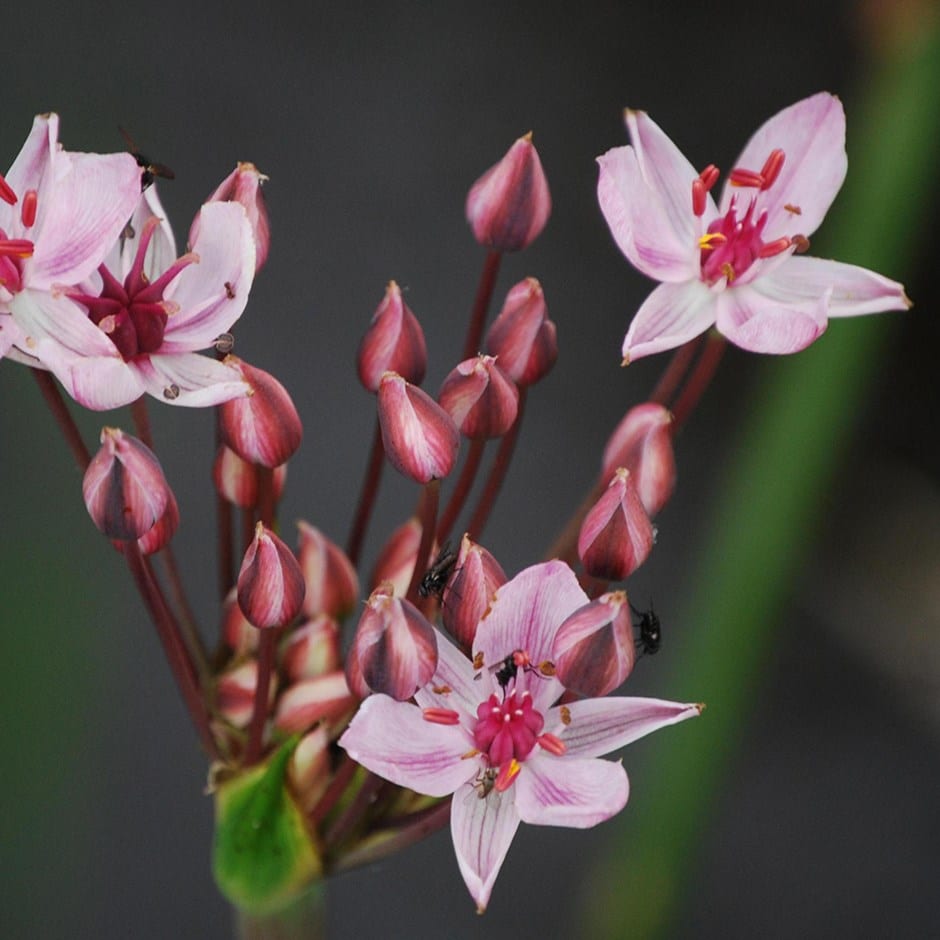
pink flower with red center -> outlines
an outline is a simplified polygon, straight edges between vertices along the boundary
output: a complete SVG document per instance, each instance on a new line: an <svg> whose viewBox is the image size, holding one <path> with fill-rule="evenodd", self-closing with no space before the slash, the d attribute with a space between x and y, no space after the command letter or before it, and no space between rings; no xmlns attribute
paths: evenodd
<svg viewBox="0 0 940 940"><path fill-rule="evenodd" d="M50 114L36 116L31 132L5 178L0 175L0 357L5 355L36 366L37 349L20 322L21 309L46 303L63 287L78 284L98 266L118 237L140 196L140 169L131 155L124 153L103 155L65 151L58 144L58 115Z"/></svg>
<svg viewBox="0 0 940 940"><path fill-rule="evenodd" d="M625 806L630 788L621 763L597 759L655 730L699 714L701 706L641 698L587 699L557 706L564 689L550 662L556 632L567 617L589 602L571 569L560 561L531 566L498 589L476 632L472 661L438 634L438 666L429 683L415 693L414 704L379 694L365 700L339 743L364 767L397 784L436 798L452 794L451 830L461 873L480 911L486 908L494 883L519 823L587 828L612 816Z"/></svg>
<svg viewBox="0 0 940 940"><path fill-rule="evenodd" d="M235 369L196 352L209 347L236 321L245 308L255 269L255 244L246 211L238 202L207 203L200 211L197 237L190 252L176 258L171 233L161 217L155 194L149 189L103 265L78 287L64 288L20 304L13 312L19 326L28 336L32 352L57 376L71 396L85 406L99 411L124 405L147 393L169 403L197 407L213 405L247 394L247 386Z"/></svg>
<svg viewBox="0 0 940 940"><path fill-rule="evenodd" d="M861 267L802 255L841 187L847 168L844 113L838 98L822 92L784 109L765 123L749 141L730 174L717 206L710 193L720 173L713 164L698 173L659 127L643 112L627 111L626 120L633 146L614 148L599 158L598 199L616 243L635 267L661 283L645 301L631 323L623 344L624 362L679 346L713 326L735 344L751 351L782 354L802 350L826 330L828 318L903 309L911 305L901 285Z"/></svg>

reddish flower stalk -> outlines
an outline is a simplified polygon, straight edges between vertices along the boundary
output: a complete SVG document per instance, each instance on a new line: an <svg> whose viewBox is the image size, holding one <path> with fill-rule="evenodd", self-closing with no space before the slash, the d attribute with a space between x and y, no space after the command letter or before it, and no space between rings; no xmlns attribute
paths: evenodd
<svg viewBox="0 0 940 940"><path fill-rule="evenodd" d="M424 574L427 569L435 537L440 491L440 480L435 479L424 485L419 513L422 530L422 535L417 554L411 580L406 595L406 599L415 604L419 604L418 587Z"/></svg>
<svg viewBox="0 0 940 940"><path fill-rule="evenodd" d="M217 532L217 556L218 560L217 571L219 596L223 601L234 582L234 573L235 561L233 543L233 506L218 492L216 498Z"/></svg>
<svg viewBox="0 0 940 940"><path fill-rule="evenodd" d="M497 251L490 250L487 254L481 274L464 344L461 361L475 356L480 351L485 323L500 265L502 255Z"/></svg>
<svg viewBox="0 0 940 940"><path fill-rule="evenodd" d="M91 460L91 455L65 402L58 385L50 372L35 368L30 370L35 378L44 399L61 431L79 469L84 473Z"/></svg>
<svg viewBox="0 0 940 940"><path fill-rule="evenodd" d="M727 339L713 331L708 336L707 342L684 386L671 409L674 416L672 431L674 436L697 406L715 374L727 344Z"/></svg>
<svg viewBox="0 0 940 940"><path fill-rule="evenodd" d="M477 475L486 443L484 440L471 440L461 474L457 481L442 515L437 530L437 540L441 545L450 533L466 501Z"/></svg>
<svg viewBox="0 0 940 940"><path fill-rule="evenodd" d="M381 479L384 462L384 449L380 424L377 418L366 471L354 519L346 545L346 554L353 566L357 565L367 529L374 507Z"/></svg>
<svg viewBox="0 0 940 940"><path fill-rule="evenodd" d="M649 397L649 401L666 406L671 399L704 341L704 336L699 336L680 347L676 350Z"/></svg>
<svg viewBox="0 0 940 940"><path fill-rule="evenodd" d="M259 642L259 650L258 673L251 721L248 732L248 740L244 754L243 767L249 767L258 762L261 755L264 728L269 714L270 682L274 666L277 643L281 631L277 629L266 629L261 631Z"/></svg>

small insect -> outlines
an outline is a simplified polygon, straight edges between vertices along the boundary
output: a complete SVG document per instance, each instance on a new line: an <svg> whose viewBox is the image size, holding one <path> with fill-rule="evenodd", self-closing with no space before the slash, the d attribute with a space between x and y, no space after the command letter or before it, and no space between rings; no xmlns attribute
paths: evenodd
<svg viewBox="0 0 940 940"><path fill-rule="evenodd" d="M450 550L449 544L445 543L432 564L422 577L417 590L420 596L426 598L432 595L441 598L458 559L458 554Z"/></svg>
<svg viewBox="0 0 940 940"><path fill-rule="evenodd" d="M549 678L555 674L555 667L551 661L545 660L537 665L533 663L527 651L520 649L516 649L502 660L488 667L488 671L494 674L499 685L505 691L510 681L516 677L519 670L531 673L541 678ZM474 667L482 670L483 666L482 654L478 653L474 660ZM482 674L481 670L474 678L479 679Z"/></svg>
<svg viewBox="0 0 940 940"><path fill-rule="evenodd" d="M661 628L659 618L651 606L645 611L637 609L631 604L631 610L640 619L636 625L639 630L639 636L636 641L636 648L640 651L640 655L654 655L659 651L661 643Z"/></svg>
<svg viewBox="0 0 940 940"><path fill-rule="evenodd" d="M138 165L142 169L141 180L141 191L147 190L157 177L170 180L176 179L174 171L164 164L154 162L140 152L134 141L126 130L119 125L118 129L125 141L128 151L135 159Z"/></svg>
<svg viewBox="0 0 940 940"><path fill-rule="evenodd" d="M481 771L472 783L472 785L480 799L486 798L493 789L498 775L498 769L495 767L489 767Z"/></svg>

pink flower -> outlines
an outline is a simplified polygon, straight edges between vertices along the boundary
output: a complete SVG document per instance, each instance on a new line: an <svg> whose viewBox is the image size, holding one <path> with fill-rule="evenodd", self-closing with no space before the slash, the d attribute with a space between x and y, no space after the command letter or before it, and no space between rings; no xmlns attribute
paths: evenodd
<svg viewBox="0 0 940 940"><path fill-rule="evenodd" d="M103 155L64 151L58 143L58 115L37 115L29 135L5 179L0 176L0 357L11 352L11 357L35 366L37 351L18 320L21 308L45 303L64 286L72 286L83 280L99 265L125 225L140 196L140 170L131 154L122 153Z"/></svg>
<svg viewBox="0 0 940 940"><path fill-rule="evenodd" d="M57 376L70 395L84 406L101 411L132 402L145 392L170 403L197 407L213 405L247 394L247 386L234 368L195 352L208 347L242 315L254 275L256 249L245 208L236 202L208 203L201 208L197 237L191 251L176 259L172 238L152 189L142 195L136 211L97 273L78 286L23 299L13 310L17 323L28 336L32 352Z"/></svg>
<svg viewBox="0 0 940 940"><path fill-rule="evenodd" d="M615 241L634 266L661 283L640 307L622 344L625 362L681 345L713 326L739 347L757 352L790 353L803 349L825 331L829 318L901 309L911 306L901 285L866 269L829 260L800 256L842 185L846 171L845 120L841 102L829 93L820 93L788 107L766 122L749 141L726 182L718 206L709 193L720 173L712 164L699 174L664 133L644 112L627 111L626 120L633 145L612 149L599 158L598 199Z"/></svg>
<svg viewBox="0 0 940 940"><path fill-rule="evenodd" d="M564 690L549 661L556 632L566 617L589 602L571 570L563 562L553 561L528 568L500 588L477 630L472 663L440 634L438 638L439 663L429 683L415 693L415 705L375 694L365 701L339 742L358 763L393 782L434 798L452 794L451 827L459 868L480 911L486 907L496 877L520 822L583 828L595 825L623 809L628 797L628 779L620 763L596 759L653 731L699 714L701 707L643 698L587 699L560 706L554 705Z"/></svg>

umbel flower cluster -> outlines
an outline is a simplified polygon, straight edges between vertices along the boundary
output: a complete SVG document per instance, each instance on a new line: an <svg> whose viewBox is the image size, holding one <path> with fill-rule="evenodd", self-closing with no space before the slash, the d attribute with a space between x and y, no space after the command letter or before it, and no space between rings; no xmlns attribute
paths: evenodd
<svg viewBox="0 0 940 940"><path fill-rule="evenodd" d="M844 115L836 97L819 93L773 116L747 144L717 204L710 194L720 174L711 164L698 173L646 114L626 113L632 144L600 156L599 201L616 243L637 269L661 282L638 311L623 341L624 362L674 347L677 351L648 399L628 408L606 444L595 485L542 561L509 576L481 539L517 445L530 390L554 368L559 346L540 281L529 275L508 288L497 316L486 325L503 257L527 248L550 220L551 193L530 134L521 138L469 189L465 216L485 255L461 355L435 396L422 389L429 359L421 324L392 280L364 332L356 361L358 379L376 401L376 428L344 547L310 523L299 522L295 549L283 541L276 518L289 460L302 442L302 421L281 382L232 354L233 332L271 245L260 172L241 162L197 211L181 254L143 158L68 152L58 142L58 117L40 115L0 187L0 354L30 368L83 473L83 498L93 522L120 552L148 610L208 760L216 813L214 870L219 887L239 909L262 915L290 905L321 877L387 855L449 824L460 872L479 910L485 909L518 824L591 827L624 809L630 788L621 762L602 758L644 735L701 714L703 705L615 695L642 655L656 653L660 640L657 614L633 606L622 583L647 559L656 541L653 520L671 497L676 479L674 440L711 381L727 339L746 350L793 353L820 337L829 318L907 307L902 286L873 272L804 254L846 174ZM145 394L170 405L216 406L220 628L213 650L194 622L171 546L180 511L150 438ZM415 504L384 540L368 580L358 570L385 464L416 483ZM78 431L62 389L81 407L102 411L130 404L134 433L107 425L92 456Z"/></svg>

